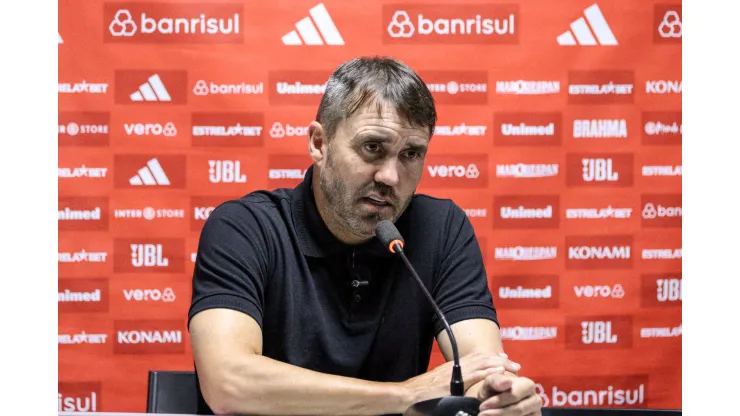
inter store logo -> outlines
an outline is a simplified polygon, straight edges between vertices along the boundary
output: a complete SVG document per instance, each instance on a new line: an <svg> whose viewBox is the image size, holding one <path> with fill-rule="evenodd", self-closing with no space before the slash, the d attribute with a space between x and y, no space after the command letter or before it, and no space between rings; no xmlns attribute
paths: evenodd
<svg viewBox="0 0 740 416"><path fill-rule="evenodd" d="M183 239L114 239L114 273L176 273L184 271L184 264L185 248Z"/></svg>
<svg viewBox="0 0 740 416"><path fill-rule="evenodd" d="M108 312L109 308L109 280L104 278L84 279L73 278L75 279L60 278L58 281L58 309L59 313L95 313Z"/></svg>
<svg viewBox="0 0 740 416"><path fill-rule="evenodd" d="M438 104L449 105L474 105L487 104L489 88L488 81L488 73L485 71L422 71L418 74L424 81Z"/></svg>
<svg viewBox="0 0 740 416"><path fill-rule="evenodd" d="M556 112L517 112L513 113L505 112L494 113L494 146L559 146L562 141L562 113Z"/></svg>
<svg viewBox="0 0 740 416"><path fill-rule="evenodd" d="M95 412L101 409L101 382L58 382L58 412Z"/></svg>
<svg viewBox="0 0 740 416"><path fill-rule="evenodd" d="M192 129L192 145L200 147L258 147L264 144L264 113L252 113L226 112L222 113L206 112L196 112L191 115Z"/></svg>
<svg viewBox="0 0 740 416"><path fill-rule="evenodd" d="M184 339L185 323L181 320L115 320L114 325L115 340L114 345L114 354L179 354L184 353L185 349Z"/></svg>
<svg viewBox="0 0 740 416"><path fill-rule="evenodd" d="M572 187L628 187L633 185L634 179L633 166L634 168L634 155L631 153L571 153L566 156L566 164L567 168L566 179L567 186Z"/></svg>
<svg viewBox="0 0 740 416"><path fill-rule="evenodd" d="M621 269L629 269L633 267L633 237L630 235L586 235L582 236L566 236L566 249L567 253L566 262L566 269L571 270Z"/></svg>
<svg viewBox="0 0 740 416"><path fill-rule="evenodd" d="M58 140L59 146L89 146L93 147L102 146L108 146L110 139L110 112L89 112L81 111L79 112L59 112L58 117Z"/></svg>
<svg viewBox="0 0 740 416"><path fill-rule="evenodd" d="M578 316L566 318L565 337L566 349L616 349L632 348L632 315L617 315L615 316Z"/></svg>
<svg viewBox="0 0 740 416"><path fill-rule="evenodd" d="M493 222L493 227L497 229L551 229L558 228L560 222L559 199L559 195L501 195L494 197L493 206L494 217Z"/></svg>
<svg viewBox="0 0 740 416"><path fill-rule="evenodd" d="M421 182L421 187L440 188L460 188L464 189L481 188L485 188L488 184L488 155L456 155L452 156L444 155L431 155L426 158L425 167Z"/></svg>
<svg viewBox="0 0 740 416"><path fill-rule="evenodd" d="M536 392L543 400L543 407L595 408L599 407L646 408L649 404L649 377L645 375L636 375L602 376L572 377L535 377L537 383L535 387Z"/></svg>
<svg viewBox="0 0 740 416"><path fill-rule="evenodd" d="M107 197L60 197L58 200L58 231L103 231L108 230L109 224L109 201Z"/></svg>

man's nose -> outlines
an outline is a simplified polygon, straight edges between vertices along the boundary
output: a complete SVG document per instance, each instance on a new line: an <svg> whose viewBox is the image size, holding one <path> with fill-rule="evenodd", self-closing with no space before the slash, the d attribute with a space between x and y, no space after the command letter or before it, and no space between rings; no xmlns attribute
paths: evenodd
<svg viewBox="0 0 740 416"><path fill-rule="evenodd" d="M399 181L398 168L395 160L388 160L383 163L376 172L375 177L376 182L380 182L392 187L397 186Z"/></svg>

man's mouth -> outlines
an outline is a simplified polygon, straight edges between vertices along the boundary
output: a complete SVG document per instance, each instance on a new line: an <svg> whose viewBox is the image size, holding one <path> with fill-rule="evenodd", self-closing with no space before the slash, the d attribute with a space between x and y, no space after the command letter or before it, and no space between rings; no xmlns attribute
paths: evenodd
<svg viewBox="0 0 740 416"><path fill-rule="evenodd" d="M392 204L388 201L384 199L378 197L372 196L368 196L370 197L364 197L363 200L371 204L378 206L392 206Z"/></svg>

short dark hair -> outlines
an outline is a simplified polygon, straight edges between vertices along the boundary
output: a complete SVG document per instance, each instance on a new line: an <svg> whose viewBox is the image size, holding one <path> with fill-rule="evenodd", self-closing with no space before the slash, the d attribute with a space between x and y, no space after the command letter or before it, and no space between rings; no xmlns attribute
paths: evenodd
<svg viewBox="0 0 740 416"><path fill-rule="evenodd" d="M390 105L413 126L428 127L430 139L433 134L437 119L434 100L425 83L409 66L394 58L377 57L359 57L343 63L332 73L328 81L317 112L316 121L322 124L328 140L332 139L340 122L346 120L373 99L380 114L384 105Z"/></svg>

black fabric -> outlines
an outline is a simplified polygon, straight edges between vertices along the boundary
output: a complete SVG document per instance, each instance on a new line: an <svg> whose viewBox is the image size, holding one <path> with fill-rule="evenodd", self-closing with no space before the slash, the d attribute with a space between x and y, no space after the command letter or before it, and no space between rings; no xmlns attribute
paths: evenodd
<svg viewBox="0 0 740 416"><path fill-rule="evenodd" d="M192 301L187 322L198 312L211 308L230 308L251 315L261 327L263 335L263 356L319 372L375 381L399 382L427 371L435 335L444 329L415 280L398 257L390 253L375 239L357 246L345 245L333 236L319 216L311 188L313 168L309 168L303 181L296 188L253 192L237 200L228 201L214 209L204 225L200 238L193 280ZM498 323L479 246L472 227L464 212L450 200L417 194L396 225L404 239L406 255L451 324L465 319L484 318ZM199 389L199 413L212 414L203 400ZM350 286L353 280L370 282L357 288Z"/></svg>

